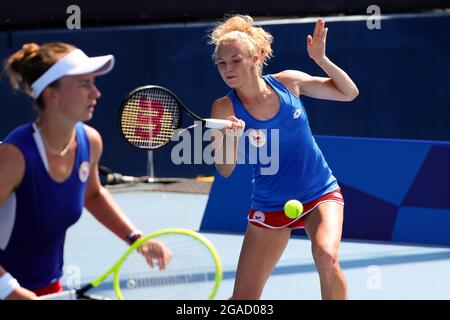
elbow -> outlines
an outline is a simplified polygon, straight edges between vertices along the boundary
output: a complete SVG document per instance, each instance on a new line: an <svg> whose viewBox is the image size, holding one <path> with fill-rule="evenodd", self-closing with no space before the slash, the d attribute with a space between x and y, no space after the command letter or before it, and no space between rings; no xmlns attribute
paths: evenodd
<svg viewBox="0 0 450 320"><path fill-rule="evenodd" d="M230 168L227 166L220 165L216 165L216 168L218 172L223 178L227 178L231 176L231 175L234 170L234 166L231 168Z"/></svg>
<svg viewBox="0 0 450 320"><path fill-rule="evenodd" d="M224 178L226 179L227 178L231 176L232 171L218 170L219 174Z"/></svg>
<svg viewBox="0 0 450 320"><path fill-rule="evenodd" d="M226 179L227 178L232 174L230 173L225 173L221 171L218 171L220 175L221 176Z"/></svg>
<svg viewBox="0 0 450 320"><path fill-rule="evenodd" d="M351 100L349 101L355 100L358 95L359 97L359 91L357 86L356 85L353 89L352 95L351 96Z"/></svg>
<svg viewBox="0 0 450 320"><path fill-rule="evenodd" d="M355 86L352 98L353 101L359 94L359 89Z"/></svg>
<svg viewBox="0 0 450 320"><path fill-rule="evenodd" d="M354 100L359 95L359 91L357 87L355 86L350 94L346 95L346 97L345 101L349 102Z"/></svg>

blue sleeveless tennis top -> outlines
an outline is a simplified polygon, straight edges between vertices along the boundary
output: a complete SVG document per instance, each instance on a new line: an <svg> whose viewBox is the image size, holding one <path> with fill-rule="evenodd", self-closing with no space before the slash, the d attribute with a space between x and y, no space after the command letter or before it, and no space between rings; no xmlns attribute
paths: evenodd
<svg viewBox="0 0 450 320"><path fill-rule="evenodd" d="M62 183L54 181L47 171L45 163L39 152L39 145L35 140L35 128L30 124L20 126L8 135L4 142L15 145L23 154L25 161L25 170L22 182L10 196L10 201L9 212L0 212L3 216L12 216L12 229L6 243L6 247L0 248L0 264L19 281L20 285L29 289L39 289L45 287L61 278L63 273L63 252L66 230L80 218L84 204L84 196L89 173L89 162L90 158L89 141L83 123L77 123L76 130L77 148L74 165L71 175Z"/></svg>
<svg viewBox="0 0 450 320"><path fill-rule="evenodd" d="M312 201L326 194L339 188L338 184L329 167L312 134L305 109L300 99L289 90L272 75L265 75L264 80L277 92L280 102L280 108L277 114L271 119L262 121L253 117L243 105L233 89L226 95L231 99L236 117L246 122L245 135L240 139L238 163L251 163L253 168L253 178L252 209L266 211L275 211L282 210L285 202L292 199L296 199L304 203Z"/></svg>

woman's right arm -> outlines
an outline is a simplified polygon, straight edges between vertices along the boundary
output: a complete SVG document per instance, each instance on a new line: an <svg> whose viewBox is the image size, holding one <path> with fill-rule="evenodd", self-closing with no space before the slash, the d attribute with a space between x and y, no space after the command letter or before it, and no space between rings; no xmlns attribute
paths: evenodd
<svg viewBox="0 0 450 320"><path fill-rule="evenodd" d="M3 143L5 144L0 144L0 206L2 206L8 198L11 193L20 183L23 177L25 168L25 161L22 154L16 146L7 143Z"/></svg>
<svg viewBox="0 0 450 320"><path fill-rule="evenodd" d="M234 170L237 160L238 144L238 140L245 128L245 123L241 120L235 117L233 107L231 102L226 96L215 101L212 106L211 118L231 120L232 124L220 130L214 129L213 128L212 141L214 147L215 161L215 165L220 175L226 178L230 176Z"/></svg>
<svg viewBox="0 0 450 320"><path fill-rule="evenodd" d="M25 166L25 162L22 153L13 145L5 143L0 145L0 207L5 203L11 193L20 183L23 177ZM20 287L2 266L0 266L0 293L4 294L9 293L5 296L0 298L9 299L35 299L36 295L32 292L24 288Z"/></svg>

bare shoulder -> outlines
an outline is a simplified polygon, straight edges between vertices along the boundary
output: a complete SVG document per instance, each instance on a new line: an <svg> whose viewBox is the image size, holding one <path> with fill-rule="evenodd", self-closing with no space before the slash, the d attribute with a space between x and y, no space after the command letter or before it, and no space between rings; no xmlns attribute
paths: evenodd
<svg viewBox="0 0 450 320"><path fill-rule="evenodd" d="M230 116L235 115L232 103L230 99L226 96L224 96L214 101L212 105L211 115L213 118L224 119L225 119Z"/></svg>
<svg viewBox="0 0 450 320"><path fill-rule="evenodd" d="M25 161L24 157L22 153L15 145L8 143L1 143L0 146L0 170L6 168L6 166L11 166L18 167L18 165L23 165L24 167Z"/></svg>
<svg viewBox="0 0 450 320"><path fill-rule="evenodd" d="M299 85L304 81L311 77L310 76L310 75L304 72L297 70L285 70L281 72L274 75L276 79L285 85L287 84L290 85Z"/></svg>
<svg viewBox="0 0 450 320"><path fill-rule="evenodd" d="M103 145L102 138L99 132L95 129L85 124L84 125L86 132L89 140L91 153L92 157L90 157L94 160L98 160L99 159L102 152Z"/></svg>
<svg viewBox="0 0 450 320"><path fill-rule="evenodd" d="M0 146L0 198L4 197L7 194L19 185L22 180L25 170L25 160L23 155L21 151L15 146L11 144L7 143L2 143ZM3 199L0 199L0 205L1 203Z"/></svg>
<svg viewBox="0 0 450 320"><path fill-rule="evenodd" d="M303 82L311 76L301 71L295 70L285 70L281 72L273 75L275 78L291 91L297 95L300 95L300 88Z"/></svg>
<svg viewBox="0 0 450 320"><path fill-rule="evenodd" d="M277 80L289 81L293 82L300 81L304 80L310 77L310 75L304 72L297 70L285 70L273 75L277 78Z"/></svg>
<svg viewBox="0 0 450 320"><path fill-rule="evenodd" d="M102 144L102 139L100 134L97 130L92 127L85 124L84 123L84 127L85 129L90 142L96 144Z"/></svg>

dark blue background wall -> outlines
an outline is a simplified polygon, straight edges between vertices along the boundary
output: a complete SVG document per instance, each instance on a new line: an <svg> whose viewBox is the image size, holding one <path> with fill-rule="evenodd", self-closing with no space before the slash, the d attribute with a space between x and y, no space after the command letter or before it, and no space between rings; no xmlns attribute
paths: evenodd
<svg viewBox="0 0 450 320"><path fill-rule="evenodd" d="M450 246L450 143L404 140L331 137L319 136L316 140L339 183L345 200L343 237L347 239L357 239L441 245ZM247 217L251 202L251 165L242 163L228 179L224 179L217 174L210 195L200 229L205 231L239 233L244 232L247 224ZM304 235L303 230L295 230L293 234Z"/></svg>
<svg viewBox="0 0 450 320"><path fill-rule="evenodd" d="M446 41L450 27L450 14L432 14L417 16L394 16L381 20L381 30L368 30L365 20L327 22L329 30L327 48L328 56L337 64L347 71L360 88L360 95L353 103L342 103L304 98L313 132L323 135L439 140L450 140L450 95L448 75L450 71L450 42ZM116 67L111 74L97 79L98 86L103 95L98 104L91 125L97 128L103 136L105 147L102 163L116 171L132 175L142 175L146 173L146 154L127 145L120 137L117 122L117 115L120 103L127 93L135 87L146 84L159 84L172 89L189 107L202 116L208 116L211 102L228 91L211 60L212 47L207 45L206 33L213 25L188 24L83 29L78 31L58 30L41 30L0 33L0 56L2 60L28 42L64 41L75 44L91 55L113 53L117 59ZM306 36L313 31L313 21L300 23L280 23L270 24L265 27L275 36L274 49L275 56L265 71L270 74L287 68L299 69L314 75L323 75L321 71L308 57L306 51ZM0 139L22 122L31 120L33 116L28 97L11 92L6 78L2 77L0 84L1 107L0 130ZM173 166L169 157L172 145L154 153L157 176L195 176L199 174L213 174L213 166L199 165Z"/></svg>
<svg viewBox="0 0 450 320"><path fill-rule="evenodd" d="M375 3L371 0L339 0L327 1L305 0L300 1L284 0L270 1L261 6L261 0L237 0L217 1L213 3L209 0L128 0L124 3L105 0L57 0L27 1L25 10L24 2L0 1L0 28L15 29L41 25L58 27L65 26L68 15L66 11L69 6L75 4L80 7L83 26L153 23L158 22L188 22L221 19L225 13L234 13L238 12L260 17L300 17L322 15L349 15L366 14L368 7L374 4L380 7L382 13L422 12L439 9L441 10L449 7L449 0L379 0Z"/></svg>

